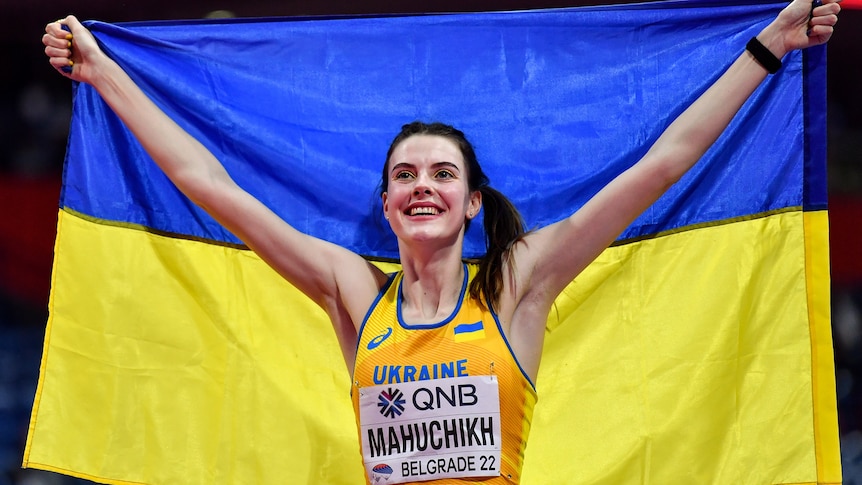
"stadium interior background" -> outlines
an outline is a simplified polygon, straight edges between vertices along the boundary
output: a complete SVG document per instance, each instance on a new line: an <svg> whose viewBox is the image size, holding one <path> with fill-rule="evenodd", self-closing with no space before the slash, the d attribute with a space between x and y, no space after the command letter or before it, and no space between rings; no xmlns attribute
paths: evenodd
<svg viewBox="0 0 862 485"><path fill-rule="evenodd" d="M0 31L2 72L0 76L0 309L0 485L58 485L91 483L46 472L20 469L28 421L36 385L46 319L61 173L71 110L71 83L54 73L44 58L40 39L46 22L73 13L80 18L116 22L139 20L185 19L227 15L242 17L505 10L611 3L607 1L523 0L418 0L409 3L386 0L305 0L149 0L143 3L112 0L0 0L0 17L7 22ZM844 485L862 485L862 256L862 125L862 10L844 10L837 31L828 49L828 157L833 329Z"/></svg>

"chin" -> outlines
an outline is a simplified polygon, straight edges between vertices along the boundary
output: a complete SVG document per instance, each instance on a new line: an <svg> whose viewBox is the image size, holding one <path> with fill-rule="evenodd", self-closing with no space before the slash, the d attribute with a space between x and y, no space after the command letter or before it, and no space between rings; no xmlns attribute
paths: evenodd
<svg viewBox="0 0 862 485"><path fill-rule="evenodd" d="M434 242L442 242L446 244L455 244L459 238L460 232L450 233L452 232L443 233L439 231L431 230L411 230L404 231L402 240L419 243Z"/></svg>

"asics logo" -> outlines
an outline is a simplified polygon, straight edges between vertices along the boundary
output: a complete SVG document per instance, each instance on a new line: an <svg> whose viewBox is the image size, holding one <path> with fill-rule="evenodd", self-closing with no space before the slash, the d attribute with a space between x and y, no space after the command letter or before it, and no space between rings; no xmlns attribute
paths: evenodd
<svg viewBox="0 0 862 485"><path fill-rule="evenodd" d="M373 350L381 344L393 333L393 329L389 326L384 333L375 337L368 343L367 348L369 350Z"/></svg>

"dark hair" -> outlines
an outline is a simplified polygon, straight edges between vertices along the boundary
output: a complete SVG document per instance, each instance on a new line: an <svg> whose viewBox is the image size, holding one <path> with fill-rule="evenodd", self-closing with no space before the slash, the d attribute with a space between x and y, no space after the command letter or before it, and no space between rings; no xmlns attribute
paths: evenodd
<svg viewBox="0 0 862 485"><path fill-rule="evenodd" d="M512 245L525 234L525 227L521 215L512 203L502 193L491 187L489 179L480 166L471 143L467 139L463 132L449 125L437 122L429 123L416 121L402 126L400 133L392 140L383 168L381 182L381 193L388 191L388 164L394 150L402 142L413 135L428 135L444 137L457 145L464 159L467 172L468 189L472 191L479 190L482 194L486 248L486 254L480 259L478 273L470 285L470 296L482 303L481 295L484 294L492 306L497 304L502 290L503 278L502 270L504 262L513 263L510 259Z"/></svg>

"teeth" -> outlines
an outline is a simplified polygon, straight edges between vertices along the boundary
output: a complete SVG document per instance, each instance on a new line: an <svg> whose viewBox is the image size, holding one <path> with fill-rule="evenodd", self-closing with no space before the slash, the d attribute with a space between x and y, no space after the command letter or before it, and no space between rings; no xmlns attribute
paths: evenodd
<svg viewBox="0 0 862 485"><path fill-rule="evenodd" d="M439 213L437 209L433 207L416 207L410 210L410 215L435 215Z"/></svg>

